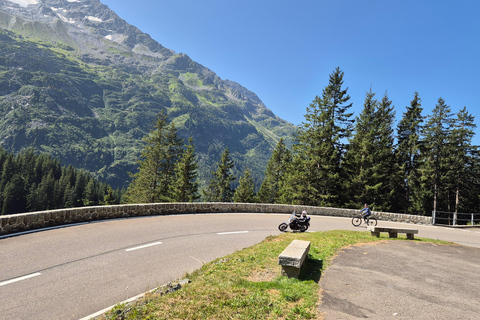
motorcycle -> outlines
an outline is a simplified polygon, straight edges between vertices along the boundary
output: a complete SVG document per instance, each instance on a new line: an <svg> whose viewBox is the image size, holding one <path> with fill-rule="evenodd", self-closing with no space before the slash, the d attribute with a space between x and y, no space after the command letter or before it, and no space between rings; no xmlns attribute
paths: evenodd
<svg viewBox="0 0 480 320"><path fill-rule="evenodd" d="M285 222L281 223L278 227L279 230L283 232L288 228L289 226L292 231L296 231L305 232L308 228L310 225L309 220L310 222L310 217L305 216L305 218L299 217L296 216L295 212L293 212L289 217L287 222Z"/></svg>

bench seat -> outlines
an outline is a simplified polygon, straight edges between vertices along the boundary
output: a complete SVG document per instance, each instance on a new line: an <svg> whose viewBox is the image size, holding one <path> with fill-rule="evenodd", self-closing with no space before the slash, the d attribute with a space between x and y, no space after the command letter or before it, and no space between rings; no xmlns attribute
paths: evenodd
<svg viewBox="0 0 480 320"><path fill-rule="evenodd" d="M367 230L371 231L371 235L379 237L381 232L386 232L388 233L390 238L396 238L398 237L398 233L402 233L406 234L407 238L407 239L414 240L414 234L418 234L418 230L416 229L397 228L383 227L373 226L369 226Z"/></svg>
<svg viewBox="0 0 480 320"><path fill-rule="evenodd" d="M310 247L310 241L297 240L293 240L283 251L279 256L278 260L278 264L282 266L282 275L290 277L298 278L302 266L305 260L308 255Z"/></svg>

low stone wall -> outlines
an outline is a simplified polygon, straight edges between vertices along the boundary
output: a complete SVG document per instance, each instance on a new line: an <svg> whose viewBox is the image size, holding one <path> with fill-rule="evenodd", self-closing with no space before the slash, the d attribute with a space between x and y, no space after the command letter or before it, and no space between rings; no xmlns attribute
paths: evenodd
<svg viewBox="0 0 480 320"><path fill-rule="evenodd" d="M0 216L0 235L8 234L37 229L99 220L156 215L204 213L284 213L289 214L294 211L299 212L306 210L309 215L337 216L342 217L352 217L359 210L306 206L247 203L204 203L164 203L82 207L78 208L62 209ZM414 223L419 224L432 224L432 217L416 216L402 214L378 212L372 212L379 220Z"/></svg>

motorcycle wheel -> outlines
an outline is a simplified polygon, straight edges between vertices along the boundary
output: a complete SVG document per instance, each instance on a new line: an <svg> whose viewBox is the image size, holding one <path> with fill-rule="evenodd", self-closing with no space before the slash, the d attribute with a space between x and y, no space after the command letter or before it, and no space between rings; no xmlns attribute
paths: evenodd
<svg viewBox="0 0 480 320"><path fill-rule="evenodd" d="M287 228L288 227L287 223L281 223L278 227L278 229L282 232L284 232Z"/></svg>
<svg viewBox="0 0 480 320"><path fill-rule="evenodd" d="M300 226L300 232L304 232L308 229L308 225L304 224L303 224L301 225Z"/></svg>

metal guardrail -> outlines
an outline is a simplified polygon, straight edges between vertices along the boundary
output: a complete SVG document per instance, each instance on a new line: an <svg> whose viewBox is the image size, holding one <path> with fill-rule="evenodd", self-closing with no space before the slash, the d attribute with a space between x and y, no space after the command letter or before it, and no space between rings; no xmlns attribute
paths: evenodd
<svg viewBox="0 0 480 320"><path fill-rule="evenodd" d="M440 225L463 226L473 226L477 225L480 226L480 213L464 213L454 212L436 211L432 211L432 225Z"/></svg>

